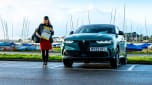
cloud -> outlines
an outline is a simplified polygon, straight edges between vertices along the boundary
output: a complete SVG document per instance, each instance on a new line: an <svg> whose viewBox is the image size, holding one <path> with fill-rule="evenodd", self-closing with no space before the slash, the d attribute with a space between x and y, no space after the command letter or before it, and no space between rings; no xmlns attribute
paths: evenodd
<svg viewBox="0 0 152 85"><path fill-rule="evenodd" d="M55 32L55 36L63 36L65 33L65 28L68 21L68 28L69 32L71 30L70 23L70 17L72 14L74 26L76 29L77 25L76 27L77 23L79 26L84 24L88 24L88 9L90 15L91 23L108 23L110 22L111 10L115 8L117 9L116 24L122 27L123 19L123 10L124 0L109 0L105 1L101 0L102 1L96 0L93 1L89 0L0 0L0 15L3 19L7 20L9 29L11 29L12 23L14 26L14 30L15 34L14 37L19 38L21 37L21 32L23 23L23 19L25 16L29 18L30 22L30 29L29 38L34 31L34 30L42 21L44 16L47 15L49 16L51 21L54 26ZM132 22L135 24L141 24L141 22L144 26L144 19L146 15L147 17L147 23L152 24L151 16L152 14L149 10L151 10L149 6L144 5L144 8L140 7L141 3L140 4L136 3L137 8L134 6L136 2L132 3L131 1L127 1L126 14L126 24L130 24ZM0 34L3 35L3 31L0 31ZM10 35L11 37L11 30L9 30Z"/></svg>

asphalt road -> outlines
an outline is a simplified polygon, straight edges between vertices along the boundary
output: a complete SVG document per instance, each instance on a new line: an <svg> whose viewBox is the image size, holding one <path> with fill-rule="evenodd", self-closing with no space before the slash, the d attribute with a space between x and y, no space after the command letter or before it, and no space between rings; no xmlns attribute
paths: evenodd
<svg viewBox="0 0 152 85"><path fill-rule="evenodd" d="M93 64L94 63L88 64L78 63L74 64L72 68L65 68L62 63L49 62L48 67L46 68L42 68L42 63L40 62L24 62L4 61L0 61L0 85L151 85L152 83L152 65L140 65L136 64L120 65L118 69L113 69L108 65L110 64L103 64L99 63Z"/></svg>

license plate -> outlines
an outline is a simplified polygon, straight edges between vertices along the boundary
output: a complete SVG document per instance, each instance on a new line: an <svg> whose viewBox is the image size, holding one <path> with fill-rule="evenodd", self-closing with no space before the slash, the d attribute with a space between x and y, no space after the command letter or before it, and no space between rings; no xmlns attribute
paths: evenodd
<svg viewBox="0 0 152 85"><path fill-rule="evenodd" d="M105 47L90 47L90 51L96 51L94 52L99 51L107 51L107 48Z"/></svg>

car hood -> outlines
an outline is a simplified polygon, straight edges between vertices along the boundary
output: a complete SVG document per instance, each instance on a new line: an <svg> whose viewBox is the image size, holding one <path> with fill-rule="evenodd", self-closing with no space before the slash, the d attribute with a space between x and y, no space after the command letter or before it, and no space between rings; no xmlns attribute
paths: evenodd
<svg viewBox="0 0 152 85"><path fill-rule="evenodd" d="M107 34L93 33L81 33L79 34L74 34L69 36L64 39L67 40L113 40L113 39L115 36L115 34Z"/></svg>

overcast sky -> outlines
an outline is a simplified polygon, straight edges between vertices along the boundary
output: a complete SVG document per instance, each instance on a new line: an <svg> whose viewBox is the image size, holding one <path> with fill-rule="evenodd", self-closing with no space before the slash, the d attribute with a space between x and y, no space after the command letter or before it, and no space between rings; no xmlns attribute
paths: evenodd
<svg viewBox="0 0 152 85"><path fill-rule="evenodd" d="M126 28L125 32L129 32L131 31L130 26L132 23L133 27L133 31L138 31L136 32L145 34L147 32L143 30L144 28L145 22L145 18L146 16L148 27L147 25L149 34L148 32L149 35L152 30L150 29L152 22L152 10L151 12L152 7L151 5L152 1L150 0L0 0L0 16L7 21L8 25L9 32L9 36L11 36L12 34L12 25L13 23L14 33L13 35L16 40L17 39L21 38L22 28L24 16L28 18L30 22L29 29L30 29L29 33L29 37L31 36L34 31L35 28L41 23L42 23L43 18L45 15L49 16L52 23L54 27L55 32L55 36L64 36L66 33L66 25L67 23L68 32L71 31L70 18L72 15L73 21L73 25L74 29L81 25L88 24L88 10L90 16L91 24L109 24L110 22L111 12L113 8L113 17L114 15L114 10L116 7L116 20L115 24L119 26L122 31L123 21L123 15L124 4L126 4ZM3 39L3 30L0 22L0 39Z"/></svg>

